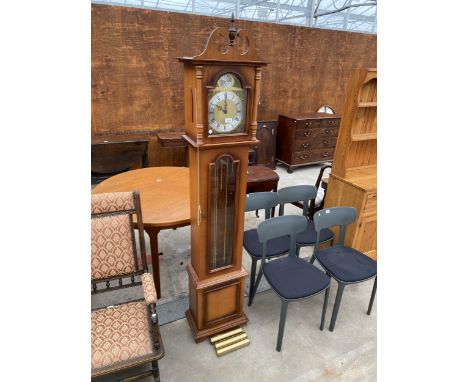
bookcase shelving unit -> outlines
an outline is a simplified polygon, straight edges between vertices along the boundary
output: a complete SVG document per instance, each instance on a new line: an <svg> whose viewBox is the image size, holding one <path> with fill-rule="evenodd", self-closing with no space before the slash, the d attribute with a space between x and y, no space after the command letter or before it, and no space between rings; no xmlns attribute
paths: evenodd
<svg viewBox="0 0 468 382"><path fill-rule="evenodd" d="M352 206L356 208L358 213L356 222L348 227L345 238L345 244L358 250L375 259L377 258L377 135L377 69L356 69L349 84L346 102L338 136L334 160L328 186L325 207L344 206Z"/></svg>

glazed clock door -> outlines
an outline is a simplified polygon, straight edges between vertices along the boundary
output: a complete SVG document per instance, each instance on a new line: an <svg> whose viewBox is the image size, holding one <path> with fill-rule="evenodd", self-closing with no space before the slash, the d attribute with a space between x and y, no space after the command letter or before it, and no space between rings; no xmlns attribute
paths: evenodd
<svg viewBox="0 0 468 382"><path fill-rule="evenodd" d="M238 174L240 166L240 160L235 160L229 155L223 155L217 158L215 162L209 164L209 267L209 272L220 270L233 265L233 243L235 235L236 217Z"/></svg>
<svg viewBox="0 0 468 382"><path fill-rule="evenodd" d="M224 73L217 81L215 87L208 90L208 136L246 133L247 90L243 88L239 77L234 73Z"/></svg>

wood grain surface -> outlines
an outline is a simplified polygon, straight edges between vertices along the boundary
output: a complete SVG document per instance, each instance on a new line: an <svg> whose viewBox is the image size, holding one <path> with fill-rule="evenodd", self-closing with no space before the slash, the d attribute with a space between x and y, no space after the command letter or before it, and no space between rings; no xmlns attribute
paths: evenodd
<svg viewBox="0 0 468 382"><path fill-rule="evenodd" d="M126 7L92 4L92 135L111 134L145 134L150 137L149 160L152 167L165 158L158 158L155 133L159 131L184 130L183 79L183 65L175 58L179 56L193 56L202 52L210 31L216 27L229 25L229 19L189 14L157 11ZM239 20L238 27L250 30L257 44L259 57L271 63L263 69L258 120L276 120L279 114L285 114L314 112L323 104L331 105L339 115L343 110L347 85L355 67L376 67L376 39L375 35Z"/></svg>
<svg viewBox="0 0 468 382"><path fill-rule="evenodd" d="M151 167L127 172L112 177L99 184L93 189L92 193L96 194L110 192L119 192L132 191L136 189L140 191L142 213L144 228L153 227L161 229L177 227L190 224L189 168L180 167Z"/></svg>

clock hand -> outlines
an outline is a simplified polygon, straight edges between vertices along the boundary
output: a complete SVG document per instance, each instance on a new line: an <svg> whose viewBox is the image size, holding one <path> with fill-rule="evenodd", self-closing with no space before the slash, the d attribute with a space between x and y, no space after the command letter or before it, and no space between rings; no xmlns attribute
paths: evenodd
<svg viewBox="0 0 468 382"><path fill-rule="evenodd" d="M224 105L224 109L223 110L224 114L227 114L227 93L225 93Z"/></svg>

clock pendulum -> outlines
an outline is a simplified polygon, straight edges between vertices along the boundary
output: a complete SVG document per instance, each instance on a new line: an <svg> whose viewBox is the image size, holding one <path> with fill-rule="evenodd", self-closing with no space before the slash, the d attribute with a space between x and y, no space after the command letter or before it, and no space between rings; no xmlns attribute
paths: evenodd
<svg viewBox="0 0 468 382"><path fill-rule="evenodd" d="M189 286L189 308L185 313L196 342L245 324L248 320L243 310L244 290L244 280L248 273L242 266L242 245L249 145L256 144L257 108L259 102L261 70L267 63L258 57L254 41L249 32L244 30L237 31L232 17L230 29L216 28L211 32L203 52L195 57L178 57L184 66L185 139L189 145L191 229L191 262L187 267Z"/></svg>

